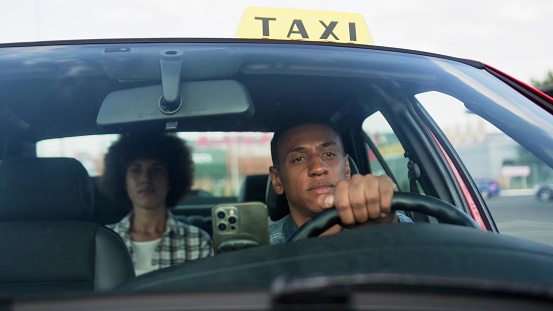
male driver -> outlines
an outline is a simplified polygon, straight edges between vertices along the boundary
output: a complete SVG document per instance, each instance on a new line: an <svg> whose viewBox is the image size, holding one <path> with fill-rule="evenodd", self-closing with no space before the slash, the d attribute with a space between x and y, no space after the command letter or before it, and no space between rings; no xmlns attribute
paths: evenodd
<svg viewBox="0 0 553 311"><path fill-rule="evenodd" d="M376 223L411 222L410 218L391 211L391 204L393 193L397 188L393 181L387 176L362 175L356 174L352 176L347 154L345 153L340 135L333 127L324 123L305 123L284 128L275 132L271 145L272 165L269 173L272 184L277 194L285 193L290 209L290 214L270 225L269 231L271 244L286 243L296 230L322 210L336 206L343 226L350 227L364 223ZM334 234L342 230L342 226L336 225L326 231L322 235Z"/></svg>

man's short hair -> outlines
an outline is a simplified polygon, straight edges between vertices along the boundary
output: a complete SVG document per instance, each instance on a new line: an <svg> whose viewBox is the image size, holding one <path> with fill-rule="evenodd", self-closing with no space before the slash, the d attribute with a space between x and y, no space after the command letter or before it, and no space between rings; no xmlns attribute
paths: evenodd
<svg viewBox="0 0 553 311"><path fill-rule="evenodd" d="M312 119L296 119L292 121L283 124L275 130L270 146L271 150L271 156L274 167L279 167L279 154L278 145L283 134L287 131L294 128L302 126L311 125L322 125L326 126L330 128L336 133L340 141L339 143L341 148L345 153L342 137L340 132L334 123L326 120Z"/></svg>
<svg viewBox="0 0 553 311"><path fill-rule="evenodd" d="M194 168L191 153L185 142L174 134L159 132L143 132L139 133L132 133L122 134L117 141L112 144L105 156L104 165L104 172L101 178L100 190L116 203L121 204L126 208L132 209L132 204L125 189L126 185L126 172L129 165L134 161L141 158L158 160L166 164L169 184L170 188L166 198L166 206L169 208L176 206L181 200L191 192L191 188L193 184Z"/></svg>

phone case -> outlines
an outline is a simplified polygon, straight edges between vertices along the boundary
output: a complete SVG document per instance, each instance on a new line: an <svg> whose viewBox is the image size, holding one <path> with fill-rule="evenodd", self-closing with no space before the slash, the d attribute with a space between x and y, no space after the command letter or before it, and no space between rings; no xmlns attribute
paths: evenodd
<svg viewBox="0 0 553 311"><path fill-rule="evenodd" d="M268 213L267 206L261 202L247 202L243 203L236 203L218 204L212 210L212 220L214 249L215 253L219 253L259 246L269 245L268 224Z"/></svg>

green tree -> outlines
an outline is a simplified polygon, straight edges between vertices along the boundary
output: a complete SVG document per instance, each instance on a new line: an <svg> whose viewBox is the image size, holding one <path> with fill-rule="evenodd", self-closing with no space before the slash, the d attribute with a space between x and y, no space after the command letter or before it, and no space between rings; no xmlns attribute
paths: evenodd
<svg viewBox="0 0 553 311"><path fill-rule="evenodd" d="M545 79L540 81L540 80L531 79L531 84L535 87L540 88L538 87L544 86L549 84L553 84L553 71L549 70Z"/></svg>

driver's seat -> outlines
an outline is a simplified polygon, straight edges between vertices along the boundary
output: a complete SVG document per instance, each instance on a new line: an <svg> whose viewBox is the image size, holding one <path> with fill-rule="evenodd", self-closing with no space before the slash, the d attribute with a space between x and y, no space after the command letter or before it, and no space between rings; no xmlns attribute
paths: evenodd
<svg viewBox="0 0 553 311"><path fill-rule="evenodd" d="M277 221L290 213L287 199L285 195L278 195L275 191L272 185L270 177L268 179L266 193L266 203L268 210L269 218L273 221ZM348 157L350 165L351 174L360 174L357 166L349 154Z"/></svg>

